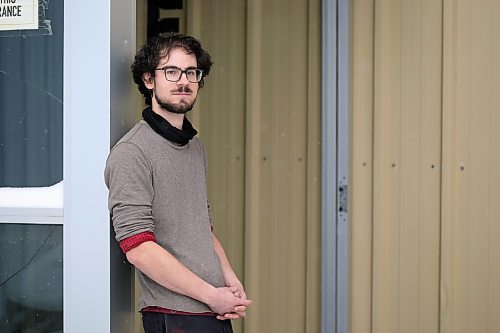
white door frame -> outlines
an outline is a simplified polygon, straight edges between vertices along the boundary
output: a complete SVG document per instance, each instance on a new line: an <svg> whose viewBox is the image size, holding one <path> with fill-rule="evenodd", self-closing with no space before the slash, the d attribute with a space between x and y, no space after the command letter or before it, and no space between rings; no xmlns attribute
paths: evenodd
<svg viewBox="0 0 500 333"><path fill-rule="evenodd" d="M73 333L102 332L128 332L132 331L131 278L129 265L124 264L121 252L116 250L116 244L113 240L107 205L107 194L103 174L105 162L113 140L128 128L132 104L122 95L131 95L123 88L130 85L130 62L135 52L135 1L103 0L82 1L65 1L64 10L64 218L64 331ZM125 271L121 276L116 274Z"/></svg>

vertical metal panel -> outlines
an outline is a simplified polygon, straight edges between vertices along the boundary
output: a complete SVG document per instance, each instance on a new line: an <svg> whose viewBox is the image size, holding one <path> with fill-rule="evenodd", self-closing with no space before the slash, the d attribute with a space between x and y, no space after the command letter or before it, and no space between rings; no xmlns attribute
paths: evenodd
<svg viewBox="0 0 500 333"><path fill-rule="evenodd" d="M401 68L400 60L398 56L400 46L399 5L394 2L384 1L377 1L375 5L375 45L374 110L375 114L374 131L374 190L374 194L373 277L373 332L399 332L399 299L398 295L399 257L399 195L398 186L399 174L396 166L399 161L399 154L398 140L393 138L399 138L399 110L394 107L395 101L391 100L391 96L400 97L399 73L392 74L392 70L397 71Z"/></svg>
<svg viewBox="0 0 500 333"><path fill-rule="evenodd" d="M444 23L444 81L443 114L444 123L443 144L444 150L442 260L443 264L441 313L443 317L441 331L445 333L480 332L492 333L500 331L500 319L498 315L500 306L500 267L499 263L500 211L500 176L500 138L498 134L500 123L500 97L498 93L500 86L500 66L498 60L500 56L500 46L498 42L500 3L496 1L463 1L445 0Z"/></svg>
<svg viewBox="0 0 500 333"><path fill-rule="evenodd" d="M374 161L373 297L373 332L438 332L438 316L439 292L440 175L441 81L441 4L436 1L377 1L375 9L375 88Z"/></svg>
<svg viewBox="0 0 500 333"><path fill-rule="evenodd" d="M260 321L272 322L272 315L265 316L266 308L262 301L266 299L265 293L270 294L267 281L261 281L258 268L262 257L261 251L266 253L267 249L260 249L258 245L260 241L267 246L269 239L260 236L261 224L259 220L269 221L269 218L262 213L262 203L259 199L259 179L261 175L260 163L262 158L258 149L260 142L264 139L260 133L261 112L246 112L246 143L245 160L245 189L247 193L245 197L245 277L247 287L255 301L251 314L245 322L245 332L257 332L262 329L257 320L251 320L252 316L259 316ZM260 110L259 102L262 98L262 92L259 87L265 76L258 70L261 61L259 53L263 32L259 19L262 14L263 1L252 1L247 8L247 27L252 27L247 33L247 51L246 78L247 82L246 89L246 110ZM260 295L256 293L266 287ZM264 271L270 271L269 267ZM275 328L271 327L270 332Z"/></svg>
<svg viewBox="0 0 500 333"><path fill-rule="evenodd" d="M292 3L285 1L253 1L248 3L247 30L247 81L246 156L246 183L245 272L247 284L256 302L245 324L245 332L304 332L306 325L306 285L313 286L306 279L306 270L309 258L317 258L318 252L307 252L307 223L315 223L307 220L307 148L306 139L309 128L308 113L319 113L319 109L308 109L308 45L307 36L310 23L308 13L309 1L296 1Z"/></svg>
<svg viewBox="0 0 500 333"><path fill-rule="evenodd" d="M336 79L337 51L336 39L337 35L337 1L323 0L322 16L323 28L322 46L323 58L322 62L323 74L322 101L322 217L322 333L336 332L337 312L336 305L337 293L336 295L337 279L336 273L337 249L336 220L337 210L336 194L337 190L337 162L336 158L337 124L337 83Z"/></svg>
<svg viewBox="0 0 500 333"><path fill-rule="evenodd" d="M309 1L308 24L308 56L307 131L307 189L306 208L307 212L306 223L306 231L307 235L306 244L307 257L306 268L306 311L305 316L306 324L304 332L321 332L321 306L322 292L320 284L321 278L321 207L322 203L321 194L321 162L322 151L321 142L322 138L321 123L322 119L321 106L322 83L319 79L322 75L322 54L321 50L322 34L322 25L318 22L321 15L322 5L321 1Z"/></svg>
<svg viewBox="0 0 500 333"><path fill-rule="evenodd" d="M338 81L337 86L338 91L337 120L337 164L338 171L337 178L337 250L337 266L336 270L337 278L337 322L336 324L338 333L345 333L350 332L348 322L350 273L350 241L351 237L350 226L350 213L347 205L344 207L340 206L344 204L346 199L348 203L350 179L350 151L350 89L351 73L350 68L351 58L351 13L350 2L347 0L340 0L338 3L338 21L337 52L338 56L337 77ZM340 202L344 199L344 203Z"/></svg>
<svg viewBox="0 0 500 333"><path fill-rule="evenodd" d="M103 180L103 168L109 149L110 129L109 125L110 87L110 1L65 1L64 6L64 182L64 331L76 333L81 332L108 332L110 328L110 230L108 221L109 213L106 206L107 192ZM81 13L89 13L89 8L94 8L90 24L88 16Z"/></svg>
<svg viewBox="0 0 500 333"><path fill-rule="evenodd" d="M322 228L322 332L348 332L349 259L349 247L350 231L348 221L349 217L347 204L338 202L343 197L348 198L349 170L349 147L350 67L350 6L348 1L323 1L323 114L322 133L323 137L322 170L323 187L322 202L323 207Z"/></svg>
<svg viewBox="0 0 500 333"><path fill-rule="evenodd" d="M352 5L352 126L351 199L351 203L349 207L351 216L351 260L350 311L349 325L352 333L371 333L372 303L372 246L373 218L372 214L373 186L373 81L374 69L373 65L374 47L374 0L355 0Z"/></svg>

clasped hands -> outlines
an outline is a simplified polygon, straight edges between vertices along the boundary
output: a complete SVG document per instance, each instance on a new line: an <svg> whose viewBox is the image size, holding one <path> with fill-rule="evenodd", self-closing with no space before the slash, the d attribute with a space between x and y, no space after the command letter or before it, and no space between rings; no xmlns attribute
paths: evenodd
<svg viewBox="0 0 500 333"><path fill-rule="evenodd" d="M220 320L235 319L241 318L245 317L247 307L251 305L252 301L247 299L247 297L242 286L231 286L225 287L217 288L217 297L218 301L214 305L210 306L212 310L218 314L216 318Z"/></svg>

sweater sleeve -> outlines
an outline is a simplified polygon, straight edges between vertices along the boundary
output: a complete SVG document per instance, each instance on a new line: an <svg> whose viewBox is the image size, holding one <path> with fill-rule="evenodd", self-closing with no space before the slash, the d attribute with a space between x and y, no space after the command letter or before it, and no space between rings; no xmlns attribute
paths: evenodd
<svg viewBox="0 0 500 333"><path fill-rule="evenodd" d="M139 148L132 143L122 142L113 148L107 160L105 171L105 180L109 190L108 207L110 211L116 239L120 242L130 237L143 233L150 233L154 235L154 225L152 215L152 202L154 194L152 183L152 175L151 168L146 158Z"/></svg>

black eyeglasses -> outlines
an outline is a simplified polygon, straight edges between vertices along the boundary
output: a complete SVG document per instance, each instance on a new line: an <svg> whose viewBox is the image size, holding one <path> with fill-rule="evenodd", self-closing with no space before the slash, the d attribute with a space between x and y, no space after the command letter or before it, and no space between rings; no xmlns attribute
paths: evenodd
<svg viewBox="0 0 500 333"><path fill-rule="evenodd" d="M192 83L196 83L200 82L202 78L203 70L195 68L181 69L177 67L171 66L166 66L161 68L157 68L154 70L160 70L164 71L165 77L167 81L174 82L178 82L181 78L184 73L188 81Z"/></svg>

